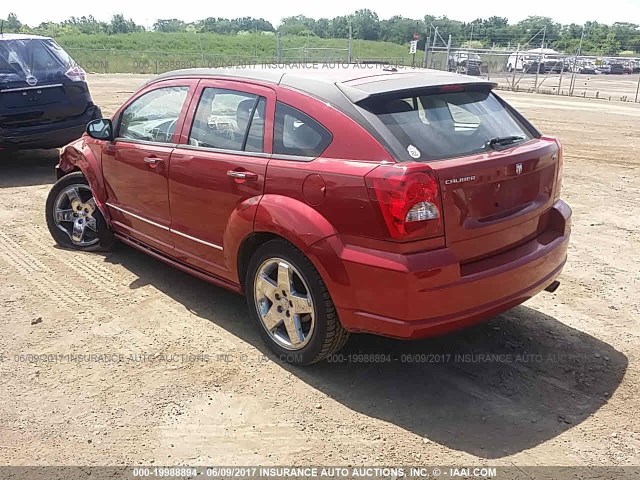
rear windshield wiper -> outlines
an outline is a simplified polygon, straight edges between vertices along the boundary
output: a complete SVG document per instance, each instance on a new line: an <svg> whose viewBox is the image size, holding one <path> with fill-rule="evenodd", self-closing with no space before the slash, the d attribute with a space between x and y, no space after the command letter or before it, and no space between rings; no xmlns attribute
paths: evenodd
<svg viewBox="0 0 640 480"><path fill-rule="evenodd" d="M503 137L496 137L492 138L486 142L485 147L491 148L495 148L497 146L504 146L509 145L515 143L519 141L525 140L525 136L507 136Z"/></svg>

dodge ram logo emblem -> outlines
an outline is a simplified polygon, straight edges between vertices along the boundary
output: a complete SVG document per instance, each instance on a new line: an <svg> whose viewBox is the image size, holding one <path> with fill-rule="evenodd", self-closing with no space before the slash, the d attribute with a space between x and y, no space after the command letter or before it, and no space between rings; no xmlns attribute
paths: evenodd
<svg viewBox="0 0 640 480"><path fill-rule="evenodd" d="M517 175L519 175L521 174L523 170L523 166L522 163L517 163L515 167L515 171Z"/></svg>

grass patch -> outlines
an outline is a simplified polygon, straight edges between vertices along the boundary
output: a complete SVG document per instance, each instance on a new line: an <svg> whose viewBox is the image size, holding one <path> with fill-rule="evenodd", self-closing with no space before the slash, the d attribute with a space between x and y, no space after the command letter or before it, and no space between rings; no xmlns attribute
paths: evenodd
<svg viewBox="0 0 640 480"><path fill-rule="evenodd" d="M90 72L103 73L158 73L180 68L235 66L277 61L277 40L275 35L264 34L224 35L208 33L181 33L140 32L131 34L109 35L104 34L86 35L61 35L55 39L65 48L77 62ZM281 41L282 49L281 60L291 62L348 62L348 39L323 39L315 37L283 36ZM388 42L353 40L352 48L354 60L374 60L403 65L411 65L411 57L408 53L408 47ZM416 59L421 62L423 52L418 52Z"/></svg>

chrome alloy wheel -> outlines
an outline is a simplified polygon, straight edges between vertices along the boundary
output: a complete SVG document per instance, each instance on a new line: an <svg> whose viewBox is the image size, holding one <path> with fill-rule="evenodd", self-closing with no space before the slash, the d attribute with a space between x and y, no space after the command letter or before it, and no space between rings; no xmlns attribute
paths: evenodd
<svg viewBox="0 0 640 480"><path fill-rule="evenodd" d="M254 297L258 315L264 328L272 339L279 345L288 350L300 350L310 341L315 327L315 312L311 292L304 279L297 269L288 261L278 258L271 258L264 261L257 270L254 282Z"/></svg>
<svg viewBox="0 0 640 480"><path fill-rule="evenodd" d="M69 237L74 245L82 247L86 247L91 246L99 242L96 219L93 216L96 206L91 190L88 185L82 184L71 184L59 193L55 201L53 216L56 227L66 233Z"/></svg>

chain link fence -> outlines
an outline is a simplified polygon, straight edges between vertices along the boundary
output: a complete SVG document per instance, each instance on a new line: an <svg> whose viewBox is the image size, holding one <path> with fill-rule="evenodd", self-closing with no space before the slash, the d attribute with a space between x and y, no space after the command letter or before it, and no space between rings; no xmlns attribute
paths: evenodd
<svg viewBox="0 0 640 480"><path fill-rule="evenodd" d="M514 50L495 50L436 47L425 51L422 65L429 68L479 76L497 82L500 89L540 93L564 96L573 96L630 102L640 102L640 58L616 57L570 56L546 50L542 53L538 49L526 51Z"/></svg>
<svg viewBox="0 0 640 480"><path fill-rule="evenodd" d="M419 54L415 61L416 66L480 76L498 83L500 89L631 102L640 102L640 58L617 57L569 56L561 54L538 53L534 51L470 49L439 47L433 47ZM156 74L178 69L193 68L221 68L258 66L275 67L286 64L311 63L336 65L354 63L381 64L395 66L412 66L408 57L389 56L368 57L350 53L349 49L300 47L273 51L271 55L230 54L215 54L204 52L140 51L106 49L68 49L69 53L88 73L123 73Z"/></svg>
<svg viewBox="0 0 640 480"><path fill-rule="evenodd" d="M89 73L100 73L104 74L115 73L158 74L177 69L200 68L226 68L263 66L270 67L291 64L347 65L351 63L373 63L397 66L407 65L407 58L395 56L363 56L356 53L351 57L348 49L299 47L280 50L280 54L275 50L269 55L244 55L214 54L203 52L145 51L105 49L81 49L67 48L68 52L83 69Z"/></svg>

